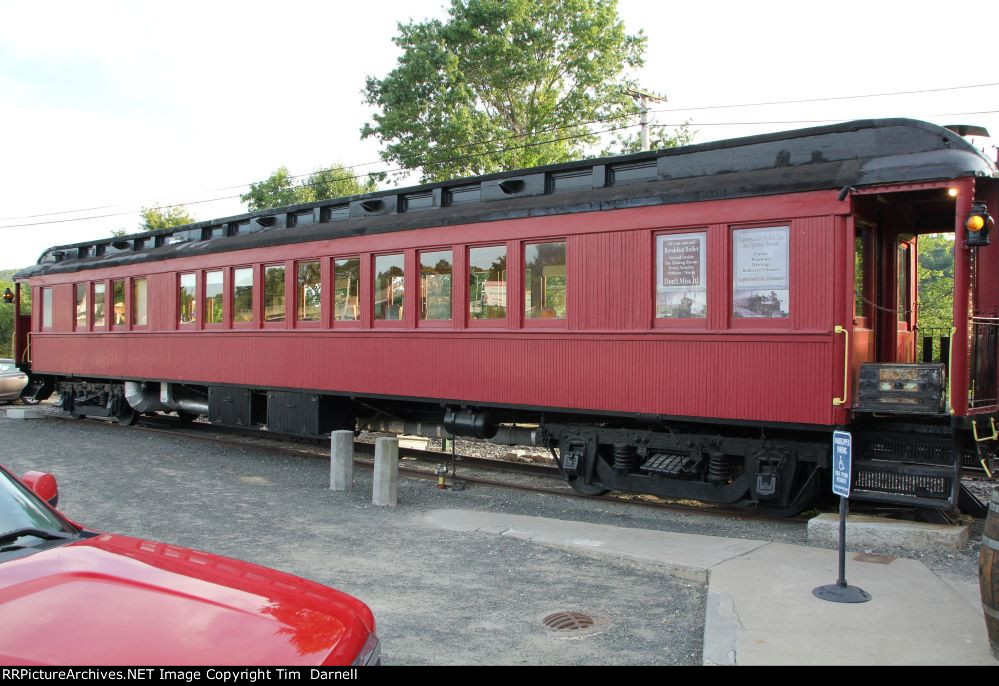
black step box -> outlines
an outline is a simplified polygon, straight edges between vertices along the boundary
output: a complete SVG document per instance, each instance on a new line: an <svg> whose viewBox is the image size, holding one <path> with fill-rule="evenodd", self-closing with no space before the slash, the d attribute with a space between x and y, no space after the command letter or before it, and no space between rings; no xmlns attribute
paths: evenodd
<svg viewBox="0 0 999 686"><path fill-rule="evenodd" d="M269 391L267 395L267 427L269 431L311 436L324 435L335 429L354 429L355 419L348 399L299 392Z"/></svg>
<svg viewBox="0 0 999 686"><path fill-rule="evenodd" d="M209 390L209 418L212 423L233 426L251 427L263 423L264 416L263 397L254 393L252 389L236 387L220 386L211 386Z"/></svg>

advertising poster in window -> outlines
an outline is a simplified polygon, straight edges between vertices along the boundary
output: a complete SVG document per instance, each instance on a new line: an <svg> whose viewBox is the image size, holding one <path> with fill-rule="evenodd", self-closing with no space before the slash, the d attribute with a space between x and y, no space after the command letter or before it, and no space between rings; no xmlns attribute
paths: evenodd
<svg viewBox="0 0 999 686"><path fill-rule="evenodd" d="M657 237L657 259L656 318L705 318L707 309L706 290L706 233L695 233L662 235Z"/></svg>
<svg viewBox="0 0 999 686"><path fill-rule="evenodd" d="M741 318L784 318L789 316L789 226L733 230L733 316Z"/></svg>

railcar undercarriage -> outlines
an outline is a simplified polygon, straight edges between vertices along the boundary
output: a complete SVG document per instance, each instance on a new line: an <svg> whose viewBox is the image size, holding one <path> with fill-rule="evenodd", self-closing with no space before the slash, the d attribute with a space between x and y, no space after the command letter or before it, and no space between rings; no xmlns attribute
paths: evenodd
<svg viewBox="0 0 999 686"><path fill-rule="evenodd" d="M605 426L549 423L545 425L547 434L558 448L560 466L565 479L578 491L585 494L597 494L610 490L650 494L668 498L687 498L721 504L750 503L777 514L796 514L810 507L820 492L823 471L828 467L829 448L817 435L814 441L767 437L763 431L745 432L743 436L722 434L720 426L711 426L697 432L688 427L664 425L655 429L613 428Z"/></svg>
<svg viewBox="0 0 999 686"><path fill-rule="evenodd" d="M143 414L175 411L185 422L202 415L215 424L318 437L334 429L387 432L439 438L467 437L508 445L533 445L549 448L564 478L579 494L596 495L612 490L724 504L749 503L776 514L795 514L811 506L818 495L829 458L828 437L820 431L802 435L779 432L769 435L759 428L667 423L653 416L628 420L499 408L486 408L394 399L350 398L303 392L157 382L64 379L52 380L61 394L61 407L73 415L111 417L127 425Z"/></svg>
<svg viewBox="0 0 999 686"><path fill-rule="evenodd" d="M127 425L143 414L173 412L186 422L202 416L214 424L305 436L321 436L335 429L416 435L439 439L472 438L505 445L533 445L549 449L566 482L582 495L600 495L610 490L724 504L745 504L774 515L790 516L810 508L826 490L830 456L830 437L828 431L672 421L655 416L609 417L508 408L487 408L451 403L392 398L348 397L297 391L139 381L123 381L45 377L32 382L61 392L61 407L73 415L111 417ZM969 432L943 419L915 421L902 417L867 416L852 425L855 450L852 498L942 511L955 508L961 500L960 468L981 462L995 465L994 443L976 443Z"/></svg>

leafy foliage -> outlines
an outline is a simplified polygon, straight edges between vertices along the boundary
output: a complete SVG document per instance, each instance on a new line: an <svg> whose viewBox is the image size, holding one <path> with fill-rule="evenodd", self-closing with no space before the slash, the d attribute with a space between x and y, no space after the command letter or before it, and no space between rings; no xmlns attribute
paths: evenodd
<svg viewBox="0 0 999 686"><path fill-rule="evenodd" d="M15 308L13 304L8 305L0 302L0 357L9 358L13 355L13 341ZM7 288L16 291L13 281L13 275L17 270L0 270L0 295ZM22 314L29 314L31 310L31 296L30 289L23 287L21 291L22 304L21 302Z"/></svg>
<svg viewBox="0 0 999 686"><path fill-rule="evenodd" d="M251 184L249 192L240 196L241 201L245 203L250 211L317 201L372 192L377 189L375 179L368 177L362 184L352 173L340 164L334 164L328 167L318 169L305 179L296 180L289 173L287 167L283 166L274 171L268 179L258 183Z"/></svg>
<svg viewBox="0 0 999 686"><path fill-rule="evenodd" d="M0 358L11 358L13 354L13 337L14 327L13 323L14 317L14 309L12 305L0 304ZM0 291L7 286L0 282Z"/></svg>
<svg viewBox="0 0 999 686"><path fill-rule="evenodd" d="M369 77L364 92L366 102L380 110L362 129L362 138L375 137L383 144L382 159L421 169L424 182L578 159L586 146L598 140L585 123L634 113L637 108L625 91L636 84L624 74L644 63L645 35L628 35L617 13L617 0L452 0L447 21L400 24L395 42L403 51L395 69L382 79Z"/></svg>
<svg viewBox="0 0 999 686"><path fill-rule="evenodd" d="M175 206L167 208L161 208L157 205L148 208L143 207L140 212L142 219L139 231L153 231L193 223L197 221L184 206Z"/></svg>
<svg viewBox="0 0 999 686"><path fill-rule="evenodd" d="M953 320L954 279L954 234L927 234L919 236L917 273L918 283L918 325L920 329L943 329L949 331Z"/></svg>
<svg viewBox="0 0 999 686"><path fill-rule="evenodd" d="M296 182L290 177L287 167L281 166L267 179L261 182L251 184L249 192L240 196L240 200L247 204L249 211L266 208L292 205L298 203L298 191Z"/></svg>
<svg viewBox="0 0 999 686"><path fill-rule="evenodd" d="M658 150L684 146L693 142L696 132L691 130L688 123L669 132L665 127L652 128L649 137L649 150ZM633 153L642 151L640 136L640 132L633 132L625 134L616 133L612 143L603 149L600 156L604 156Z"/></svg>

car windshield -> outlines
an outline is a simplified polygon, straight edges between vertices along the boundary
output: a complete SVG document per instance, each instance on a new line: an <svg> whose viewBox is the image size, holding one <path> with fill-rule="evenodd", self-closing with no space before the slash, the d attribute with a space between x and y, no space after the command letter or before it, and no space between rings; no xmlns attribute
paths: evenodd
<svg viewBox="0 0 999 686"><path fill-rule="evenodd" d="M21 484L4 471L0 471L0 537L9 532L25 529L30 529L50 532L75 533L70 527L43 505Z"/></svg>

